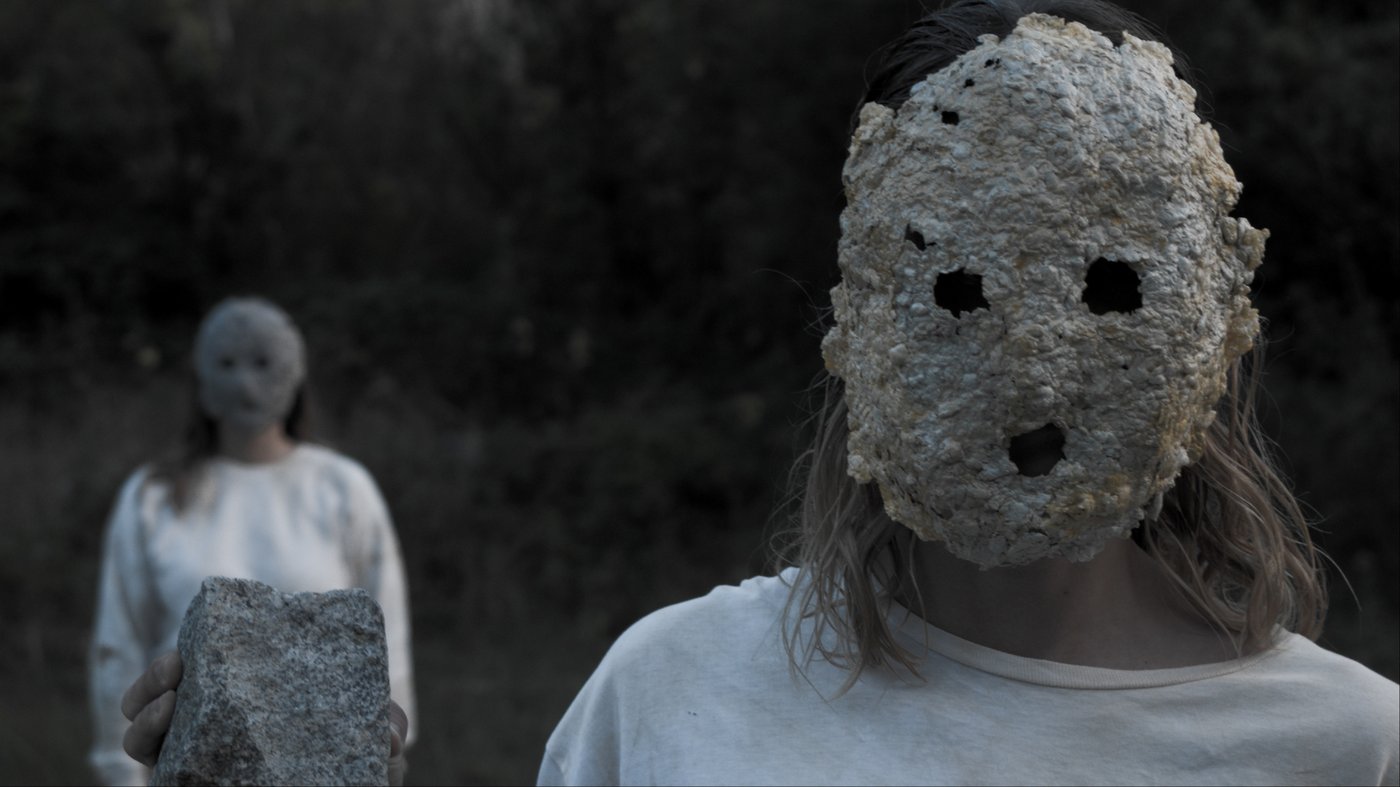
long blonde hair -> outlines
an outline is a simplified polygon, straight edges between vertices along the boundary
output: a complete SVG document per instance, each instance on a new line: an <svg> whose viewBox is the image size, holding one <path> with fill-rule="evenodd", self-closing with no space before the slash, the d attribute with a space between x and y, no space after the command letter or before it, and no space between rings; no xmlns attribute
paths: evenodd
<svg viewBox="0 0 1400 787"><path fill-rule="evenodd" d="M1327 605L1321 554L1311 541L1306 515L1271 459L1270 442L1257 425L1256 406L1259 388L1255 370L1263 358L1261 345L1234 365L1200 459L1182 471L1156 519L1142 523L1133 539L1166 570L1175 590L1209 623L1246 651L1269 647L1276 625L1314 639L1321 633ZM785 611L783 638L794 668L800 669L816 656L849 670L844 692L868 666L899 665L917 677L917 657L897 642L886 621L891 589L914 583L909 567L914 535L885 515L877 485L856 483L846 472L847 423L842 381L829 376L824 383L823 404L813 415L814 439L792 470L794 521L789 548L779 551L779 560L799 567Z"/></svg>

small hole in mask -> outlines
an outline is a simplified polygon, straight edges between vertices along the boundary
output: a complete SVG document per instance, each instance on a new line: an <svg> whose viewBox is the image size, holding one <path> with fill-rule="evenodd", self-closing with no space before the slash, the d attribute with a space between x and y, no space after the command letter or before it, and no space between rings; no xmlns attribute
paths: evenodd
<svg viewBox="0 0 1400 787"><path fill-rule="evenodd" d="M976 84L972 78L965 79L964 86L965 88L972 87Z"/></svg>
<svg viewBox="0 0 1400 787"><path fill-rule="evenodd" d="M942 122L946 124L956 125L959 121L959 116L957 112L949 111L942 111L941 116Z"/></svg>
<svg viewBox="0 0 1400 787"><path fill-rule="evenodd" d="M992 58L994 59L989 59L984 62L984 67L988 67L999 66L1001 62L999 58Z"/></svg>
<svg viewBox="0 0 1400 787"><path fill-rule="evenodd" d="M904 239L914 244L917 249L921 251L926 249L927 243L923 235L919 232L913 229L911 225L906 225Z"/></svg>
<svg viewBox="0 0 1400 787"><path fill-rule="evenodd" d="M934 292L935 304L951 312L956 318L962 313L978 309L988 309L989 305L982 292L982 275L967 273L964 268L953 272L939 274L935 283Z"/></svg>
<svg viewBox="0 0 1400 787"><path fill-rule="evenodd" d="M1011 438L1009 449L1009 456L1021 475L1032 477L1045 475L1064 457L1063 448L1066 439L1063 430L1051 423L1037 429Z"/></svg>
<svg viewBox="0 0 1400 787"><path fill-rule="evenodd" d="M1082 298L1093 314L1100 315L1110 312L1131 313L1142 306L1139 275L1126 263L1099 258L1093 262L1087 273Z"/></svg>

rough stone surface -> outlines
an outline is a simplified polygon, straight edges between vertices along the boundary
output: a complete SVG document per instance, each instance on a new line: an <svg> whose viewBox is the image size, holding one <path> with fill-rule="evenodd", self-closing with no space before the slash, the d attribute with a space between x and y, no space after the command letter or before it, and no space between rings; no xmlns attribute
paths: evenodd
<svg viewBox="0 0 1400 787"><path fill-rule="evenodd" d="M1045 15L1028 15L1005 40L992 36L916 87L897 112L875 104L864 106L843 174L847 198L839 253L844 281L832 291L836 323L822 345L829 370L844 380L849 408L849 473L860 482L877 482L890 517L983 567L1024 563L1051 555L1086 560L1151 513L1184 466L1198 458L1231 362L1251 346L1259 325L1247 295L1267 234L1230 215L1242 188L1224 160L1215 131L1194 113L1194 90L1174 75L1167 48L1126 34L1120 47L1088 28ZM1090 269L1100 258L1138 276L1141 306L1097 314L1084 299ZM1012 439L1048 426L1064 434L1063 457L1043 475L1028 474L1011 459ZM978 296L948 309L950 282Z"/></svg>
<svg viewBox="0 0 1400 787"><path fill-rule="evenodd" d="M188 609L179 634L179 650L185 666L173 720L150 783L158 785L387 784L389 684L382 612L369 594L361 589L289 595L256 581L210 577Z"/></svg>

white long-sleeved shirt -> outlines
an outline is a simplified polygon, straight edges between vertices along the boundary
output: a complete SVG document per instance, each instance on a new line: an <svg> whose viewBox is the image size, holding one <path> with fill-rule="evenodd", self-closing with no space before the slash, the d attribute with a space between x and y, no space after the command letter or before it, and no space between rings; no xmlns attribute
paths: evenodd
<svg viewBox="0 0 1400 787"><path fill-rule="evenodd" d="M286 457L273 463L249 464L222 457L209 459L186 509L178 515L170 504L167 484L151 479L149 468L140 468L125 481L112 512L105 537L95 624L90 651L90 692L95 735L89 761L106 784L146 784L149 772L123 752L122 739L128 723L120 711L121 695L157 655L175 649L184 612L207 575L255 579L287 592L314 592L355 587L365 588L381 606L384 616L392 698L410 715L410 736L416 728L406 581L398 543L385 502L371 476L360 464L326 447L300 443Z"/></svg>
<svg viewBox="0 0 1400 787"><path fill-rule="evenodd" d="M1138 784L1395 785L1400 754L1400 685L1295 634L1281 633L1272 649L1232 661L1171 669L1121 670L1072 665L1015 656L956 638L898 607L889 619L901 644L922 655L922 682L886 669L868 669L845 695L835 696L847 673L825 661L813 661L801 677L791 674L780 636L780 616L789 591L782 578L766 577L717 588L707 596L653 612L621 635L583 688L548 741L538 781L543 785L694 784Z"/></svg>

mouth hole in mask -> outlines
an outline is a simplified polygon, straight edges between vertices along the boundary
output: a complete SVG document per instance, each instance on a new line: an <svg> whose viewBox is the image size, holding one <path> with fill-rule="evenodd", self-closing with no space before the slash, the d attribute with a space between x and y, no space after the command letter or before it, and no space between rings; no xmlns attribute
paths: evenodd
<svg viewBox="0 0 1400 787"><path fill-rule="evenodd" d="M1064 456L1063 449L1065 441L1064 431L1052 423L1048 423L1042 427L1016 436L1011 439L1009 449L1009 456L1021 475L1032 477L1046 475Z"/></svg>
<svg viewBox="0 0 1400 787"><path fill-rule="evenodd" d="M958 317L964 312L969 312L976 309L989 309L989 305L982 292L982 275L967 273L964 268L953 272L939 274L935 283L934 292L935 303Z"/></svg>
<svg viewBox="0 0 1400 787"><path fill-rule="evenodd" d="M1091 265L1086 275L1082 299L1094 315L1101 315L1109 312L1130 313L1143 306L1140 288L1141 278L1127 263L1098 258Z"/></svg>

